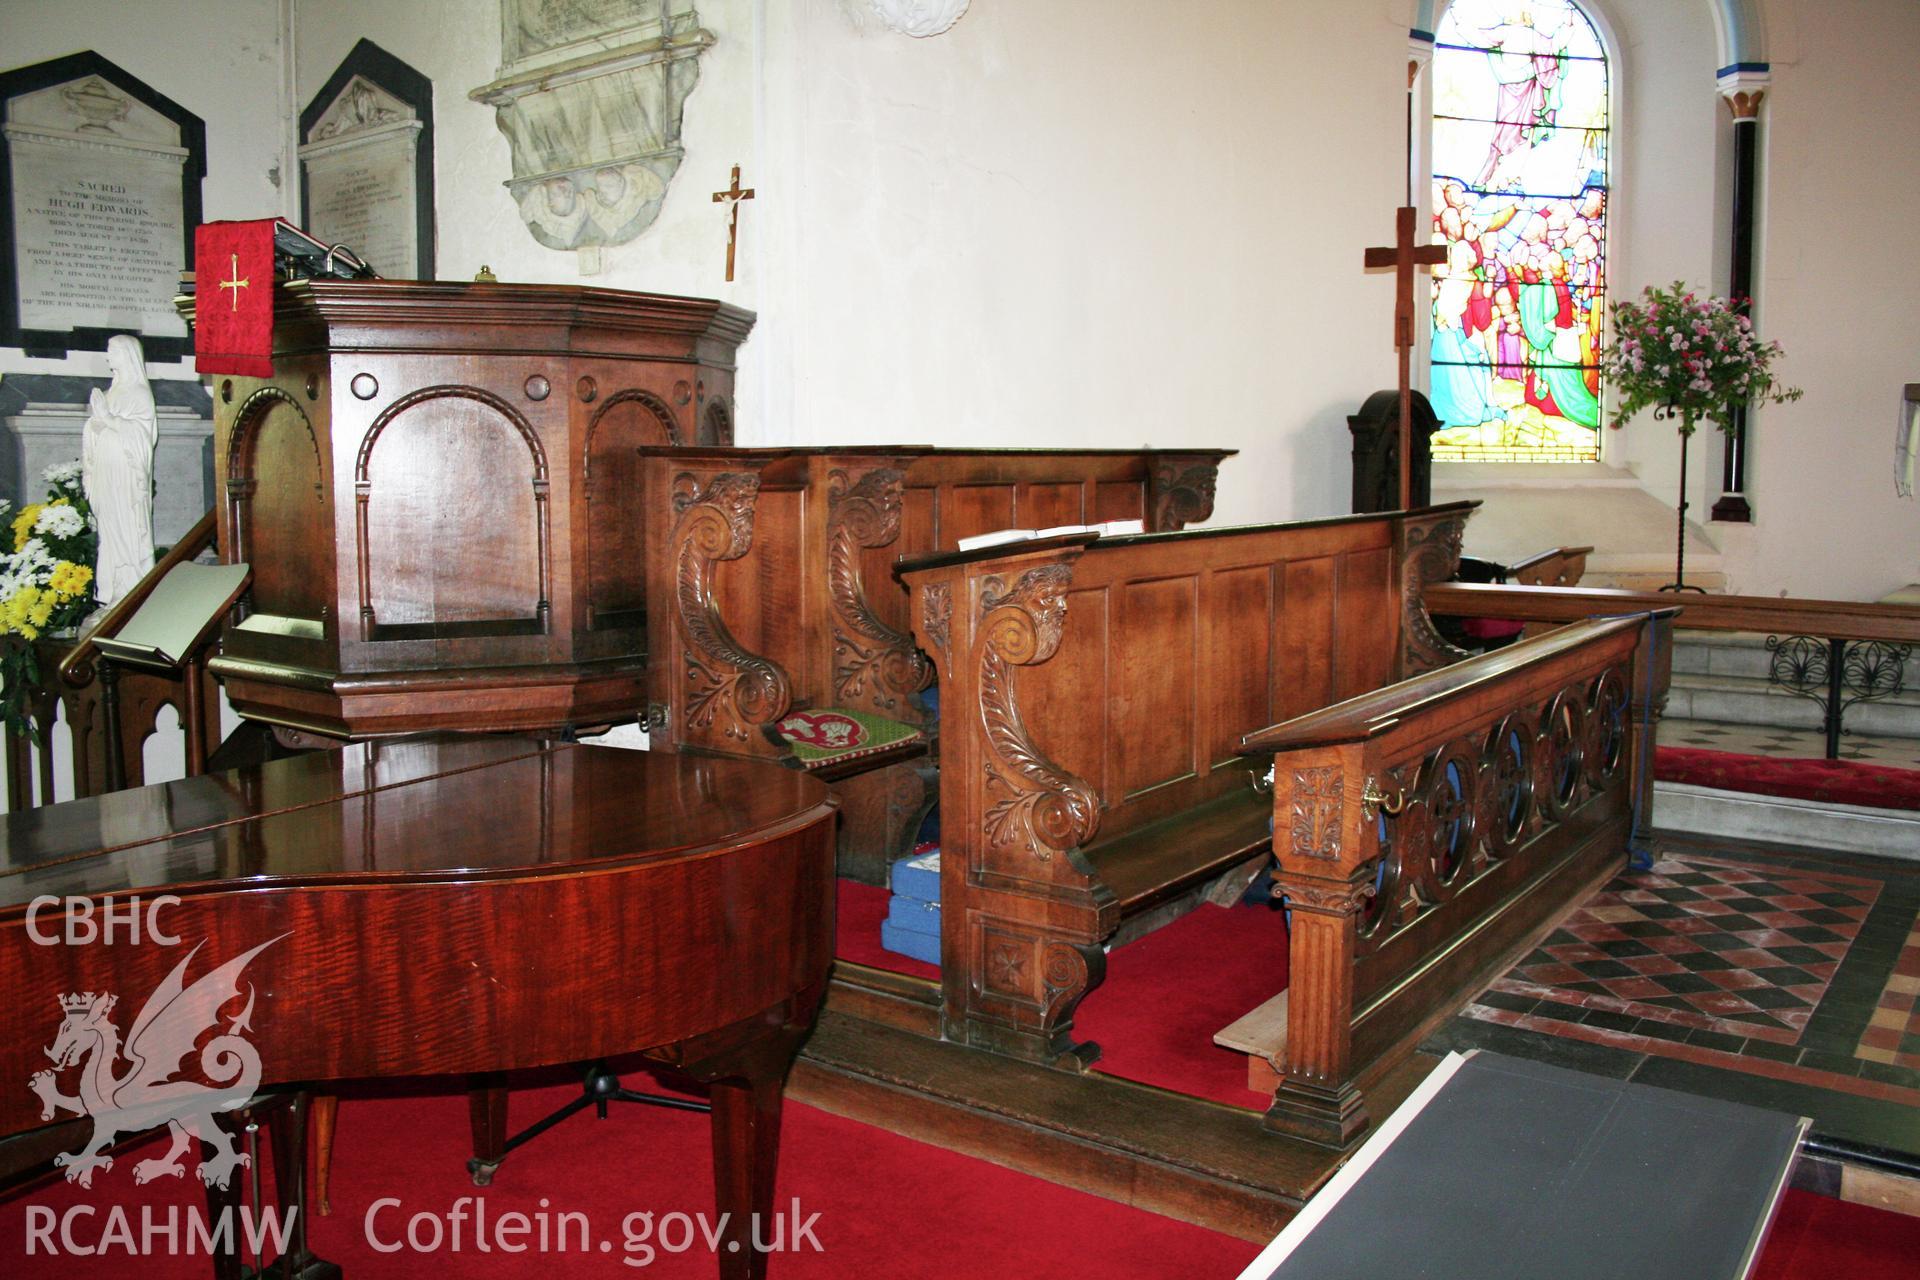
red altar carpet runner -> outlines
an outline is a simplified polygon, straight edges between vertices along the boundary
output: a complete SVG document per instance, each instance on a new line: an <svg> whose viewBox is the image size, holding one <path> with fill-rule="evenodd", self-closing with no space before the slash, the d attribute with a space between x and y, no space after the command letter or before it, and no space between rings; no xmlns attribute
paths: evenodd
<svg viewBox="0 0 1920 1280"><path fill-rule="evenodd" d="M1657 780L1725 790L1821 802L1891 809L1920 810L1920 771L1845 760L1802 759L1752 755L1704 749L1661 746L1655 752L1655 776Z"/></svg>
<svg viewBox="0 0 1920 1280"><path fill-rule="evenodd" d="M195 231L195 365L198 373L272 377L273 252L275 219L203 223Z"/></svg>

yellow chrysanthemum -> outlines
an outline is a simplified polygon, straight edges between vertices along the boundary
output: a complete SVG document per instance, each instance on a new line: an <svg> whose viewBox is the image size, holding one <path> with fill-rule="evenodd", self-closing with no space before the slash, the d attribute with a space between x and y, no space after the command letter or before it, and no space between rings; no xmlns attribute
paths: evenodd
<svg viewBox="0 0 1920 1280"><path fill-rule="evenodd" d="M16 552L22 549L31 538L33 528L45 504L31 504L21 510L12 523L12 529L14 536L14 544L13 548Z"/></svg>
<svg viewBox="0 0 1920 1280"><path fill-rule="evenodd" d="M29 620L34 627L44 627L48 622L56 602L56 598L44 593L29 611Z"/></svg>
<svg viewBox="0 0 1920 1280"><path fill-rule="evenodd" d="M68 561L61 561L55 567L51 575L49 584L54 591L65 597L76 597L83 593L94 576L91 568Z"/></svg>

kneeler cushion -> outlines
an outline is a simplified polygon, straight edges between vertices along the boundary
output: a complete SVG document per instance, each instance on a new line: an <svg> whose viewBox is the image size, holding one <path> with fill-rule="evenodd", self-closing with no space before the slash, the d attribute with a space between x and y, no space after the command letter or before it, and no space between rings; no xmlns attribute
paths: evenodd
<svg viewBox="0 0 1920 1280"><path fill-rule="evenodd" d="M914 726L862 711L838 708L794 713L778 723L776 732L803 765L810 768L869 755L921 737L921 731Z"/></svg>

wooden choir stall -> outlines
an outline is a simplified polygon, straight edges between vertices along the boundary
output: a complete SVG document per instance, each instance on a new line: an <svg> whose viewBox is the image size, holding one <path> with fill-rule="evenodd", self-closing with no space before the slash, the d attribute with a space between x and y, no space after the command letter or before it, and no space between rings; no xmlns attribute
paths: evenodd
<svg viewBox="0 0 1920 1280"><path fill-rule="evenodd" d="M1007 529L1138 521L1149 531L1171 530L1210 516L1220 450L972 450L893 446L833 449L644 449L641 512L649 572L650 703L648 721L656 740L687 750L777 761L830 779L841 799L841 873L873 884L883 881L889 861L907 853L935 795L932 783L939 717L927 691L935 672L908 632L906 592L891 574L896 558L953 548L960 539Z"/></svg>
<svg viewBox="0 0 1920 1280"><path fill-rule="evenodd" d="M715 1129L723 1202L768 1195L779 1081L824 991L931 1047L1074 1080L1101 1051L1074 1035L1075 1008L1104 978L1108 952L1269 867L1291 910L1289 989L1229 1030L1270 1103L1257 1138L1341 1150L1366 1132L1378 1080L1510 953L1613 870L1650 828L1650 733L1664 701L1672 610L1581 623L1475 658L1435 630L1424 593L1455 576L1471 503L1277 524L1207 529L1223 449L735 448L733 364L754 317L718 302L567 286L310 280L276 286L273 377L215 379L218 553L255 571L210 665L237 710L295 746L395 739L128 795L155 806L145 843L108 855L83 824L20 832L68 892L111 896L136 884L182 886L184 921L232 955L292 930L252 962L284 991L328 991L325 1043L263 1032L269 1083L504 1069L640 1050L719 1085ZM879 885L939 803L941 975L937 985L831 960L834 876ZM149 989L161 974L32 956L5 1048L23 1074L56 991ZM567 732L638 720L650 731L649 756L484 737L415 744L419 732ZM422 992L340 975L386 973L399 920L439 930L447 959ZM11 956L32 871L14 859L0 937ZM958 551L963 537L1065 526L1089 529ZM476 1133L504 1131L504 1090L476 1094ZM0 1105L0 1134L38 1123L18 1101ZM537 981L474 985L516 958ZM605 1019L558 1017L572 989ZM457 911L484 923L472 939L440 923Z"/></svg>
<svg viewBox="0 0 1920 1280"><path fill-rule="evenodd" d="M1278 885L1293 906L1290 1003L1272 1054L1281 1087L1267 1118L1273 1128L1336 1147L1355 1140L1368 1123L1356 1072L1404 1056L1416 1030L1464 999L1510 948L1623 863L1636 820L1645 828L1650 720L1665 692L1664 617L1587 624L1473 660L1437 635L1422 603L1425 586L1451 577L1471 503L1402 513L1127 537L1071 536L904 562L914 636L935 665L941 690L941 1030L948 1039L1074 1070L1093 1062L1099 1047L1073 1039L1074 1007L1103 978L1107 952L1129 922L1180 912L1216 878L1278 858ZM1271 801L1261 780L1275 766Z"/></svg>

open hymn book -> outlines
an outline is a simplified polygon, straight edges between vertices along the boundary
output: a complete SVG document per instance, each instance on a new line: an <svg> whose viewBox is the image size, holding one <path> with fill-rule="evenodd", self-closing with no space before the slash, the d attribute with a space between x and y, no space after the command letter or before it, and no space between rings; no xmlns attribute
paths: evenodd
<svg viewBox="0 0 1920 1280"><path fill-rule="evenodd" d="M182 665L250 585L251 572L249 564L206 564L186 562L174 566L113 636L93 636L93 644L108 658L137 665L170 669Z"/></svg>
<svg viewBox="0 0 1920 1280"><path fill-rule="evenodd" d="M1041 529L1008 529L957 539L957 550L966 551L1008 543L1082 533L1095 533L1106 537L1144 533L1144 523L1139 518L1091 524L1068 525Z"/></svg>

